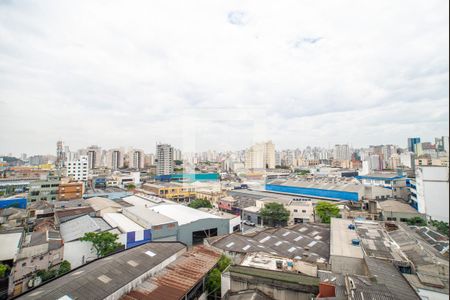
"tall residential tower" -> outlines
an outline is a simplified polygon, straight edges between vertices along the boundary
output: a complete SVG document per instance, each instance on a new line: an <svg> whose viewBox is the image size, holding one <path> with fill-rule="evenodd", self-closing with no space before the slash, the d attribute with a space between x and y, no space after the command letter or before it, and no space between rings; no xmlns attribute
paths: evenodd
<svg viewBox="0 0 450 300"><path fill-rule="evenodd" d="M159 144L157 145L156 154L157 164L156 175L158 176L165 175L169 175L173 174L174 170L174 149L171 145L167 144Z"/></svg>

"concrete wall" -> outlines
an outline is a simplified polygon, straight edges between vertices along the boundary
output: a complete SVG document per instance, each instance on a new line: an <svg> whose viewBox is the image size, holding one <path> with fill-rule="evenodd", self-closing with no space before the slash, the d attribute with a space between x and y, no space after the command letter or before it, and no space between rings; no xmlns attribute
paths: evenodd
<svg viewBox="0 0 450 300"><path fill-rule="evenodd" d="M339 256L331 256L330 258L331 270L338 273L347 274L366 275L366 270L364 266L364 259L360 258L356 258Z"/></svg>
<svg viewBox="0 0 450 300"><path fill-rule="evenodd" d="M259 225L258 220L259 213L257 213L246 211L244 210L242 213L242 221L247 220L256 224Z"/></svg>
<svg viewBox="0 0 450 300"><path fill-rule="evenodd" d="M287 283L285 288L274 284L267 283L262 281L254 280L249 280L231 275L230 278L230 288L231 292L237 292L246 290L251 289L257 289L274 299L287 300L311 300L313 295L309 293L304 293L294 289L290 289Z"/></svg>
<svg viewBox="0 0 450 300"><path fill-rule="evenodd" d="M64 244L64 260L71 262L71 268L73 269L82 265L88 261L91 261L97 258L96 251L92 247L92 243L90 242L73 241Z"/></svg>

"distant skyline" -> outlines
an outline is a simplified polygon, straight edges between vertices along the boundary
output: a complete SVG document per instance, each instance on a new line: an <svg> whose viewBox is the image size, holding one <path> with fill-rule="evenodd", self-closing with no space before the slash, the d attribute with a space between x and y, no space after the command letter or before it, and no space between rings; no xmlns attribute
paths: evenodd
<svg viewBox="0 0 450 300"><path fill-rule="evenodd" d="M420 136L422 140L434 142L434 138L449 134L449 0L412 1L312 1L288 0L280 2L266 1L176 1L166 0L126 2L112 1L0 1L0 153L55 154L57 140L62 139L74 150L94 144L108 149L122 145L135 147L154 153L156 142L166 142L186 151L227 150L244 149L257 141L272 140L278 149L304 148L308 145L326 147L346 143L359 147L380 144L396 144L405 148L408 137Z"/></svg>
<svg viewBox="0 0 450 300"><path fill-rule="evenodd" d="M356 149L366 149L371 146L388 145L392 145L397 146L403 149L408 149L407 145L391 143L385 143L375 144L356 146L351 143L340 143L329 145L324 146L312 145L300 145L296 147L288 148L278 148L275 142L275 151L293 150L297 149L304 150L308 147L317 147L330 150L333 150L335 145L340 144L348 144L351 148ZM99 144L86 145L79 147L75 147L75 148L63 141L65 146L69 146L70 151L77 152L78 150L85 149L91 146L97 146L104 150L110 150L118 148L122 148L127 151L133 148L143 150L147 154L156 154L156 144L154 149L148 149L131 146L120 146L104 147ZM200 153L210 151L215 151L219 153L243 151L253 145L249 144L243 148L235 149L217 149L213 148L201 150L199 150L195 153ZM27 154L27 156L38 155L56 155L56 141L55 143L55 148L53 152L45 153L36 153L16 152L18 153L8 152L0 152L0 156L9 154L10 153L14 156L19 157L23 154ZM434 139L442 136L437 136L430 139L423 139L421 136L421 142L429 142L433 143L436 141ZM184 150L176 145L172 144L170 145L175 148L184 152L190 152L188 151L182 151Z"/></svg>

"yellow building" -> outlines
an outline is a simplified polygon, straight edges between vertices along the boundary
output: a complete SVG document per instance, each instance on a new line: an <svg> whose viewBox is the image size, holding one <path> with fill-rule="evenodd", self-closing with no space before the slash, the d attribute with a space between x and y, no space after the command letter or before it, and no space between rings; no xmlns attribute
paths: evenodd
<svg viewBox="0 0 450 300"><path fill-rule="evenodd" d="M188 202L195 199L196 195L195 188L189 185L177 183L147 183L142 186L143 190L153 193L157 196L163 198L177 202Z"/></svg>

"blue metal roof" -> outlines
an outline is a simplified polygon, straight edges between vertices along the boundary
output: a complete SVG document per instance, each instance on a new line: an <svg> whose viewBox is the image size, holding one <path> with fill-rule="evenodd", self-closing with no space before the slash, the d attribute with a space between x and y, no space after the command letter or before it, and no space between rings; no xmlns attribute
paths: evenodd
<svg viewBox="0 0 450 300"><path fill-rule="evenodd" d="M406 178L406 176L402 176L386 177L367 176L360 176L362 175L354 177L357 179L363 179L378 180L391 181L395 180L402 179Z"/></svg>
<svg viewBox="0 0 450 300"><path fill-rule="evenodd" d="M338 200L359 201L359 196L357 192L352 192L333 190L328 190L312 188L297 187L280 185L276 185L266 184L266 190L270 191L307 196L331 199Z"/></svg>

